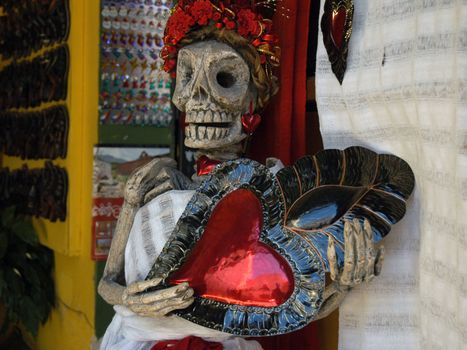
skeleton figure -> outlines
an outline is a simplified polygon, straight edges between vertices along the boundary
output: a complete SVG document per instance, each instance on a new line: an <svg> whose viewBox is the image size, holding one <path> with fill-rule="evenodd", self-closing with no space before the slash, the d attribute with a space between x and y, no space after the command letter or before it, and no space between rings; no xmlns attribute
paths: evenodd
<svg viewBox="0 0 467 350"><path fill-rule="evenodd" d="M227 44L214 40L192 43L179 51L176 86L173 101L177 108L186 113L186 146L197 149L197 156L205 155L220 160L226 160L238 158L242 150L242 142L247 136L242 130L241 116L249 110L251 101L255 107L259 104L257 91L253 80L250 66L236 50ZM200 178L194 175L194 184L176 169L175 161L168 159L157 159L138 170L129 178L125 191L125 201L120 216L104 274L99 286L99 294L111 305L123 305L139 316L160 317L166 315L174 310L185 308L193 302L193 291L186 283L162 290L146 292L148 288L159 285L160 280L137 281L127 286L123 278L125 265L124 252L135 216L139 208L158 196L170 190L185 190L196 185ZM317 318L323 318L337 308L349 289L363 282L369 281L380 273L384 250L373 245L370 223L365 222L363 226L357 221L345 223L345 261L343 271L338 271L333 239L329 242L328 251L331 283L326 287L324 295L325 300ZM278 161L268 160L274 165Z"/></svg>

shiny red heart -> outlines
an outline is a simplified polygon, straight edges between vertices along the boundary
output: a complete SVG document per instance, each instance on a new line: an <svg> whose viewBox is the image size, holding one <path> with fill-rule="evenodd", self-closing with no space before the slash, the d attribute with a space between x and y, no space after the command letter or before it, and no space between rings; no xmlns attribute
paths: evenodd
<svg viewBox="0 0 467 350"><path fill-rule="evenodd" d="M256 129L257 129L261 122L261 116L258 114L247 113L242 116L242 122L243 130L249 135L253 134Z"/></svg>
<svg viewBox="0 0 467 350"><path fill-rule="evenodd" d="M206 175L210 173L215 167L217 165L221 163L220 161L211 159L209 157L205 156L200 156L196 162L197 166L197 175L200 176Z"/></svg>
<svg viewBox="0 0 467 350"><path fill-rule="evenodd" d="M216 205L201 237L181 268L172 275L169 284L179 284L187 281L194 290L197 296L230 304L253 306L273 307L283 304L290 296L294 288L294 282L292 269L286 260L269 246L259 241L260 236L263 225L263 210L260 202L254 193L246 189L238 189L227 195Z"/></svg>
<svg viewBox="0 0 467 350"><path fill-rule="evenodd" d="M343 43L345 34L345 26L347 18L347 12L345 7L340 7L336 10L333 10L331 17L331 35L333 42L337 49L340 49Z"/></svg>

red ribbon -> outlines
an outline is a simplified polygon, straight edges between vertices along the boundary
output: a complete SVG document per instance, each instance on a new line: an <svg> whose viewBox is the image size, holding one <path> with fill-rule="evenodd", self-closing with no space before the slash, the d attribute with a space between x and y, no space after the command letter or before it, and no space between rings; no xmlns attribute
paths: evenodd
<svg viewBox="0 0 467 350"><path fill-rule="evenodd" d="M262 36L262 39L268 42L275 42L276 40L276 36L271 34L266 34Z"/></svg>
<svg viewBox="0 0 467 350"><path fill-rule="evenodd" d="M210 173L215 167L217 165L221 163L221 161L211 159L204 155L200 157L199 157L196 162L197 166L197 175L200 176L206 175Z"/></svg>
<svg viewBox="0 0 467 350"><path fill-rule="evenodd" d="M151 350L223 350L224 348L222 344L217 342L210 342L206 341L201 338L193 336L190 336L180 340L160 341L151 348Z"/></svg>
<svg viewBox="0 0 467 350"><path fill-rule="evenodd" d="M260 39L255 39L251 44L255 47L259 46L262 43Z"/></svg>

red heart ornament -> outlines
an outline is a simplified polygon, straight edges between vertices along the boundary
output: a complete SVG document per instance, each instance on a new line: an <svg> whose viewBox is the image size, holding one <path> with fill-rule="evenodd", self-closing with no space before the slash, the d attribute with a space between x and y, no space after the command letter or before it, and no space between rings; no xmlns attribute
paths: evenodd
<svg viewBox="0 0 467 350"><path fill-rule="evenodd" d="M345 7L340 7L336 10L332 10L331 21L331 37L333 42L337 49L341 49L343 43L345 32L345 26L347 19L347 11Z"/></svg>
<svg viewBox="0 0 467 350"><path fill-rule="evenodd" d="M294 281L292 269L286 260L274 250L259 240L263 224L263 211L260 201L250 190L240 189L227 195L216 205L208 222L201 238L182 267L171 276L169 284L178 284L186 282L194 289L196 295L209 299L237 305L270 307L282 305L290 296L294 288Z"/></svg>
<svg viewBox="0 0 467 350"><path fill-rule="evenodd" d="M197 175L200 176L206 175L210 173L215 167L217 165L221 163L220 161L214 160L206 156L203 156L199 157L196 163L197 163Z"/></svg>
<svg viewBox="0 0 467 350"><path fill-rule="evenodd" d="M253 134L258 127L261 122L261 116L258 114L247 113L242 116L242 122L243 130L249 135Z"/></svg>
<svg viewBox="0 0 467 350"><path fill-rule="evenodd" d="M338 266L343 269L345 244L344 229L346 220L370 220L374 242L380 241L389 231L391 226L401 219L405 212L405 202L414 187L414 177L407 163L392 155L379 155L360 147L352 147L343 151L329 150L301 159L294 165L283 169L273 176L265 166L245 158L220 164L199 187L186 207L172 234L148 275L147 279L163 277L162 288L187 281L195 290L195 299L189 307L174 312L180 317L203 326L232 334L246 336L260 336L284 334L301 328L316 318L324 300L325 274L329 269L327 254L329 240L334 239Z"/></svg>

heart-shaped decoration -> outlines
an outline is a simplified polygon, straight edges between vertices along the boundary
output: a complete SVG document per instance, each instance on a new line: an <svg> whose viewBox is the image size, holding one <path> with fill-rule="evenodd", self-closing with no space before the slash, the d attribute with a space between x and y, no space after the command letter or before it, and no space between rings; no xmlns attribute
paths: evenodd
<svg viewBox="0 0 467 350"><path fill-rule="evenodd" d="M263 223L263 214L260 201L254 193L245 189L238 189L226 195L215 207L205 228L204 233L191 253L186 263L169 278L169 284L179 284L186 281L195 291L196 295L206 298L232 304L269 307L278 306L284 303L292 293L294 283L292 271L287 261L269 246L259 241ZM273 285L275 288L266 288Z"/></svg>
<svg viewBox="0 0 467 350"><path fill-rule="evenodd" d="M347 19L347 11L345 7L340 7L336 10L333 10L330 20L331 20L331 37L337 49L341 49L343 41L345 34L345 26Z"/></svg>
<svg viewBox="0 0 467 350"><path fill-rule="evenodd" d="M339 266L343 267L345 243L343 231L345 220L370 220L375 242L381 240L390 230L391 225L400 220L405 212L405 203L415 185L412 170L403 160L391 155L378 155L359 146L341 150L327 150L310 157L304 157L291 166L283 169L274 177L266 167L252 160L244 159L223 163L215 169L200 186L187 206L172 235L159 256L147 278L163 277L161 288L187 281L195 291L195 301L189 308L175 312L181 317L204 326L233 334L250 336L283 334L299 329L315 319L322 304L325 285L325 274L328 270L327 249L329 239L334 239Z"/></svg>
<svg viewBox="0 0 467 350"><path fill-rule="evenodd" d="M215 167L217 165L221 163L220 161L211 159L204 155L198 158L196 162L197 166L197 175L200 176L206 175L210 173Z"/></svg>
<svg viewBox="0 0 467 350"><path fill-rule="evenodd" d="M348 46L352 31L353 13L354 11L353 0L325 0L324 7L324 12L321 21L321 28L323 35L323 40L333 72L341 85L343 81L347 64Z"/></svg>
<svg viewBox="0 0 467 350"><path fill-rule="evenodd" d="M259 114L247 113L243 115L241 119L243 128L246 134L251 135L254 133L259 126L261 122L261 117Z"/></svg>

